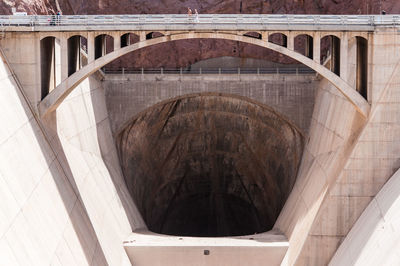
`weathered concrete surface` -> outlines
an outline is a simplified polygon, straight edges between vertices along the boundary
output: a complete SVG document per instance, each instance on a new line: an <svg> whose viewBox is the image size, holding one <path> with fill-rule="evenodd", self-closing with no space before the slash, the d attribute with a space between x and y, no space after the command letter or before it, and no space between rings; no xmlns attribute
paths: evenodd
<svg viewBox="0 0 400 266"><path fill-rule="evenodd" d="M104 81L107 108L110 120L112 131L117 132L129 119L145 109L161 101L187 94L206 92L216 92L232 94L246 97L271 107L286 117L306 134L307 136L314 106L316 89L320 81L313 75L295 75L291 74L287 75L282 74L276 75L270 75L155 75L107 75Z"/></svg>
<svg viewBox="0 0 400 266"><path fill-rule="evenodd" d="M95 82L90 93L87 81L68 97L57 112L57 121L54 116L45 121L47 132L41 131L39 120L35 120L33 114L6 69L1 69L2 124L0 148L1 216L3 232L0 236L1 258L8 264L58 264L69 265L73 264L130 263L121 246L122 239L137 225L143 226L139 214L135 212L119 170L115 163L116 157L113 151L101 86ZM399 130L399 36L389 32L379 32L371 39L375 48L370 50L369 100L372 104L372 111L368 121L364 121L342 95L324 80L318 93L310 129L310 136L299 172L298 181L276 226L288 235L290 246L285 263L303 265L323 265L328 263L340 242L374 196L399 166L399 142L397 138ZM37 47L34 39L26 35L16 40L10 39L2 40L25 90L30 102L36 104L40 98L37 65L37 54L20 47ZM50 135L47 142L44 132ZM351 76L347 81L352 84Z"/></svg>
<svg viewBox="0 0 400 266"><path fill-rule="evenodd" d="M271 109L242 97L208 93L206 94L184 96L158 104L133 118L116 138L122 167L128 188L150 230L160 233L176 235L197 236L224 236L243 235L264 232L271 229L294 184L303 148L303 136L295 127Z"/></svg>
<svg viewBox="0 0 400 266"><path fill-rule="evenodd" d="M171 41L202 38L223 39L248 43L273 50L289 57L301 63L314 70L320 75L332 83L354 106L364 117L368 116L370 110L370 106L367 101L340 76L340 77L333 72L321 65L319 59L311 59L295 51L292 45L287 48L267 41L244 36L241 32L236 31L228 32L218 32L214 33L206 32L177 32L170 31L163 32L164 36L146 40L141 37L141 41L125 47L116 50L95 60L89 55L89 61L87 65L66 79L42 100L39 105L39 112L42 117L55 110L80 82L107 64L130 52L150 46ZM293 44L293 40L296 34L302 34L302 32L292 32L288 37L289 43ZM348 33L338 32L330 32L328 33L347 37ZM93 46L94 42L93 38L88 38L89 46ZM315 37L324 37L318 32L314 32ZM343 59L341 64L346 65L346 61ZM141 36L146 32L140 32ZM318 50L319 46L313 48ZM343 76L347 76L344 71ZM89 48L89 54L92 49ZM352 32L353 35L358 33ZM344 41L344 45L348 44ZM347 57L341 56L345 59Z"/></svg>
<svg viewBox="0 0 400 266"><path fill-rule="evenodd" d="M309 141L305 147L303 156L296 183L274 227L275 228L285 233L289 240L289 248L284 261L284 265L322 265L313 260L309 263L302 260L302 256L308 254L304 249L304 245L308 239L309 233L316 219L317 214L328 190L336 180L344 166L352 151L357 138L366 122L366 119L360 116L346 99L340 94L324 79L317 93L316 102L311 122ZM310 259L322 257L329 251L328 247L321 250L316 250L310 253Z"/></svg>
<svg viewBox="0 0 400 266"><path fill-rule="evenodd" d="M372 105L372 110L367 122L359 136L348 160L329 189L315 220L297 265L327 265L340 244L373 198L400 166L400 144L398 139L400 110L399 111L400 56L397 52L400 42L399 35L392 35L393 31L389 30L376 33L371 44L371 52L369 68L370 75L368 96ZM320 252L321 245L325 247L324 252Z"/></svg>
<svg viewBox="0 0 400 266"><path fill-rule="evenodd" d="M280 265L288 247L287 238L279 232L273 231L248 236L223 238L183 237L160 235L151 232L139 230L133 233L124 243L124 247L133 265L142 266L176 266L180 265L203 266L219 266L223 265L236 266L258 266L263 265L268 261L268 265L275 266Z"/></svg>
<svg viewBox="0 0 400 266"><path fill-rule="evenodd" d="M400 221L399 217L400 207L400 170L397 171L382 188L370 203L349 232L332 259L329 264L333 266L338 265L342 266L353 265L388 265L397 265L400 260L400 254L397 252L400 248L400 242L398 241L400 237Z"/></svg>
<svg viewBox="0 0 400 266"><path fill-rule="evenodd" d="M59 109L56 116L48 117L48 121L41 121L35 116L34 111L3 61L0 61L0 100L2 108L0 115L0 122L4 125L0 132L0 265L131 265L121 243L133 230L144 226L127 192L124 192L124 184L108 123L103 91L99 82L92 79L84 81ZM36 95L32 91L27 95Z"/></svg>

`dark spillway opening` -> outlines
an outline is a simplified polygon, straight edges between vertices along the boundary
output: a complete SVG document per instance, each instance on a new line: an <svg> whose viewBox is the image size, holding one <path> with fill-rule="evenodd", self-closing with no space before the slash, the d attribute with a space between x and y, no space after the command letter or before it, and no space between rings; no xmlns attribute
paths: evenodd
<svg viewBox="0 0 400 266"><path fill-rule="evenodd" d="M146 110L126 124L116 138L122 167L128 188L149 229L154 232L163 234L185 236L203 236L212 237L246 235L267 231L272 228L293 186L297 172L303 148L303 137L297 128L270 108L241 97L208 93L183 97L158 104Z"/></svg>

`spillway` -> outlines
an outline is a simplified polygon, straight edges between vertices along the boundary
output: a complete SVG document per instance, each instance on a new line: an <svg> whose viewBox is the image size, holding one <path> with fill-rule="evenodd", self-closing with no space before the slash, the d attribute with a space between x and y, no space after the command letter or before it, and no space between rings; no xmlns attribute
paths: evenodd
<svg viewBox="0 0 400 266"><path fill-rule="evenodd" d="M186 96L166 101L149 108L132 119L116 138L122 167L128 188L149 229L154 232L171 235L212 237L245 235L264 232L272 228L294 184L304 144L303 136L295 126L272 109L243 97L221 94L206 93Z"/></svg>

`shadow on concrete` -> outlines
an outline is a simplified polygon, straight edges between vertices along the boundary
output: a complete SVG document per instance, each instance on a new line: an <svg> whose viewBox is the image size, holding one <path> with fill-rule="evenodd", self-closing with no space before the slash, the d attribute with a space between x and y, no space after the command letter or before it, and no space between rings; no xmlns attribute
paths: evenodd
<svg viewBox="0 0 400 266"><path fill-rule="evenodd" d="M49 170L57 187L60 196L68 213L69 218L76 234L87 261L90 266L95 262L96 265L108 265L103 251L100 245L94 229L82 200L70 168L68 164L59 138L57 134L57 130L56 113L54 112L43 120L37 118L29 101L26 97L23 89L16 86L18 96L21 103L27 116L33 113L34 119L30 120L30 124L46 161ZM71 199L66 191L70 185L76 196L76 200L71 205ZM10 69L5 65L9 76L11 76ZM90 240L88 241L88 235L90 235ZM52 167L54 162L56 167ZM74 212L79 208L77 213ZM40 130L35 130L36 127ZM16 83L19 84L18 80Z"/></svg>
<svg viewBox="0 0 400 266"><path fill-rule="evenodd" d="M96 73L88 78L91 92L90 93L93 110L97 126L97 140L104 165L105 165L108 171L123 208L132 230L133 231L139 228L145 228L146 226L129 192L128 191L123 175L114 139L112 135L108 115L106 119L103 117L99 117L99 114L107 111L104 92L104 88L97 85L102 83L101 82L92 80L97 78ZM103 97L97 98L96 99L94 90L102 90ZM99 100L104 102L98 102Z"/></svg>

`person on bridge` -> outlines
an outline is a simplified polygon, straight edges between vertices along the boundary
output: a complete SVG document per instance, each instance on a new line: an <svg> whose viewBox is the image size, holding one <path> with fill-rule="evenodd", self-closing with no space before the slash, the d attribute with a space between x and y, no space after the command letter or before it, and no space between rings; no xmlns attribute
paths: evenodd
<svg viewBox="0 0 400 266"><path fill-rule="evenodd" d="M60 25L60 23L61 11L58 11L57 14L57 25Z"/></svg>
<svg viewBox="0 0 400 266"><path fill-rule="evenodd" d="M199 15L197 9L195 9L195 22L198 23L199 21Z"/></svg>
<svg viewBox="0 0 400 266"><path fill-rule="evenodd" d="M192 9L191 11L190 7L188 7L188 18L191 19L192 15Z"/></svg>

